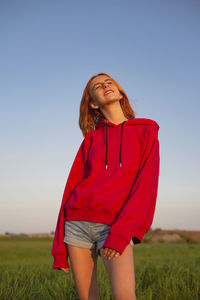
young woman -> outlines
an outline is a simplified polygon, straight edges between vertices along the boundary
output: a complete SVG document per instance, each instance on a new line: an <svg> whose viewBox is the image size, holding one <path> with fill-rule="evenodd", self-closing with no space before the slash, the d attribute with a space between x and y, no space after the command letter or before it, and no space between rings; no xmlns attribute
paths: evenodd
<svg viewBox="0 0 200 300"><path fill-rule="evenodd" d="M80 300L100 298L97 283L97 262L99 255L102 259L110 280L114 300L131 300L136 299L135 292L135 280L133 250L133 244L141 243L145 233L149 230L153 220L157 195L160 162L158 132L159 126L154 120L136 117L125 92L112 77L105 73L100 73L89 79L84 91L80 106L79 125L84 137L72 165L65 188L58 218L52 250L54 258L53 268L68 273L70 269L68 262L69 257L73 275Z"/></svg>

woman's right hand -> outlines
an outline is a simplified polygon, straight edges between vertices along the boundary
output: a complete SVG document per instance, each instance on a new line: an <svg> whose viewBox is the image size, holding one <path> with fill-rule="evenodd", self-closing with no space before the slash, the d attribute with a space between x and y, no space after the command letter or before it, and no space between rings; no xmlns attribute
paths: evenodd
<svg viewBox="0 0 200 300"><path fill-rule="evenodd" d="M59 268L66 273L69 273L69 270L71 269L67 268Z"/></svg>

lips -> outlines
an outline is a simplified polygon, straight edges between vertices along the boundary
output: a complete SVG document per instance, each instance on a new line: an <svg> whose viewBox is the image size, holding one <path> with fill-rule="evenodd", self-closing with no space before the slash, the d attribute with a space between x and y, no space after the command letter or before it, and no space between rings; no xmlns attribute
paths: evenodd
<svg viewBox="0 0 200 300"><path fill-rule="evenodd" d="M113 92L113 90L109 89L110 90L106 90L104 94L105 95L110 92Z"/></svg>

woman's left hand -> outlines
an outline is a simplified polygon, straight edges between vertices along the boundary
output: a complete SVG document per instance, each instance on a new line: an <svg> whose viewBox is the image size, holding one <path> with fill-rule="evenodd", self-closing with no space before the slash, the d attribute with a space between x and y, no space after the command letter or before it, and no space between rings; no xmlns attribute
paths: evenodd
<svg viewBox="0 0 200 300"><path fill-rule="evenodd" d="M104 251L104 254L102 254L110 260L114 258L115 257L121 256L120 255L120 253L115 250L111 248L107 248L107 246Z"/></svg>

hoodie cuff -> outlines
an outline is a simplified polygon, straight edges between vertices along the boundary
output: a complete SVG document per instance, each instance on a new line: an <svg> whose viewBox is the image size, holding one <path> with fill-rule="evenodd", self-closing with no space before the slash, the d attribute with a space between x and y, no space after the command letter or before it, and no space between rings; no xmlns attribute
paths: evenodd
<svg viewBox="0 0 200 300"><path fill-rule="evenodd" d="M115 235L109 232L106 240L104 243L102 248L105 249L106 247L111 248L119 252L120 254L121 255L125 248L130 242L130 241L128 242L122 237L118 235ZM132 239L134 244L140 244L142 241L145 234L146 232L147 234L148 230L144 225L142 226L141 226L137 233Z"/></svg>
<svg viewBox="0 0 200 300"><path fill-rule="evenodd" d="M66 258L66 255L55 255L54 258L53 269L54 269L60 270L61 266L63 268L70 268L68 262Z"/></svg>
<svg viewBox="0 0 200 300"><path fill-rule="evenodd" d="M103 245L103 249L107 247L107 248L111 248L115 250L121 254L119 255L121 255L126 247L126 246L131 242L124 239L124 238L118 235L108 234L107 238Z"/></svg>
<svg viewBox="0 0 200 300"><path fill-rule="evenodd" d="M142 241L144 236L148 231L148 230L143 224L142 228L141 226L137 233L134 237L138 238L140 240L140 244Z"/></svg>

